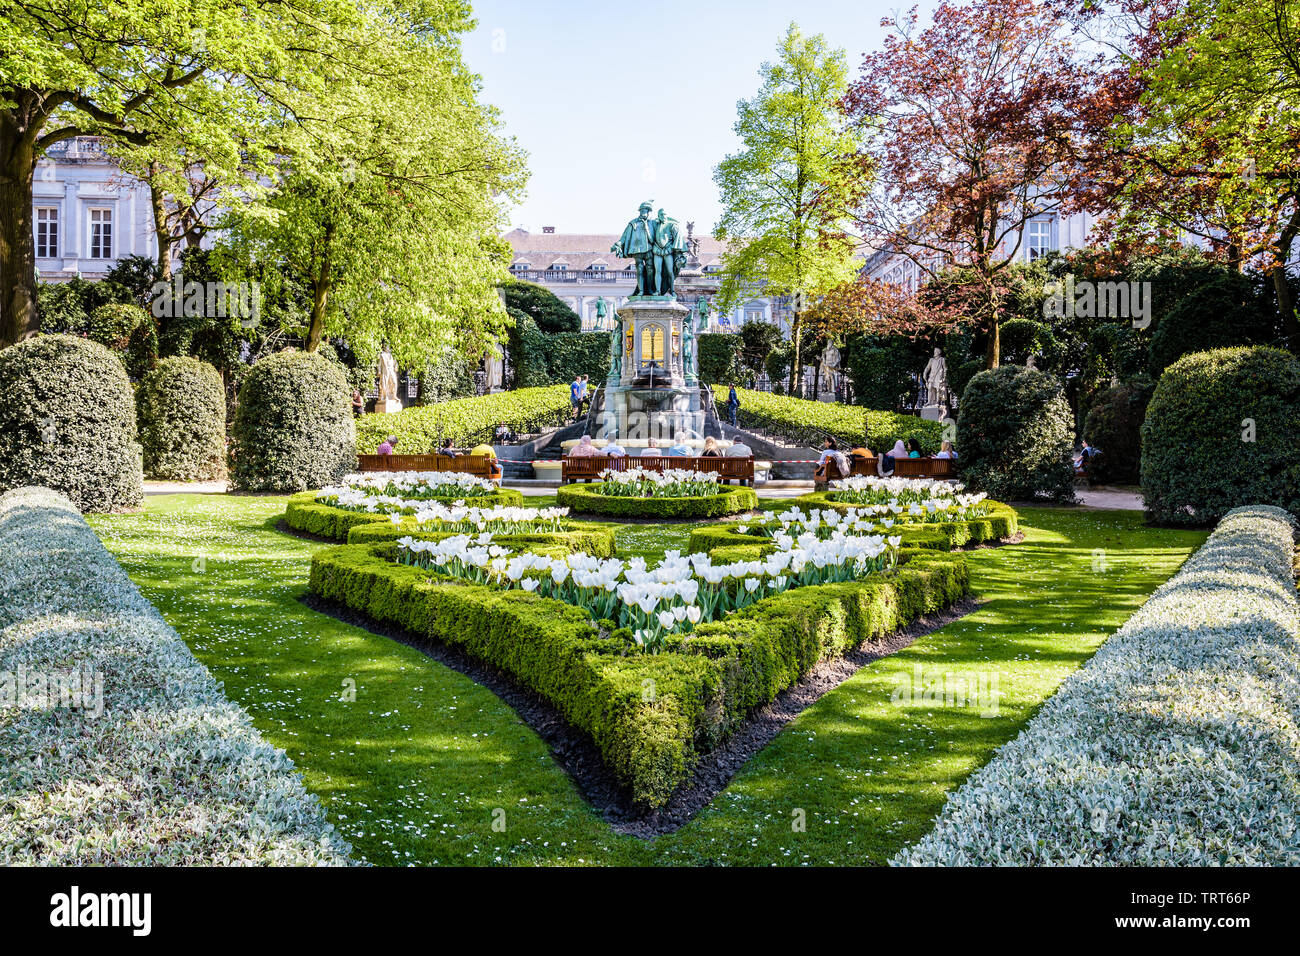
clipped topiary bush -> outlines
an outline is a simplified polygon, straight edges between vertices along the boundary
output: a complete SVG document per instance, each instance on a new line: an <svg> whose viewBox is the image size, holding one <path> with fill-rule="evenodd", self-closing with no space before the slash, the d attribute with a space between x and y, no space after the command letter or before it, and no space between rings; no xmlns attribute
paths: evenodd
<svg viewBox="0 0 1300 956"><path fill-rule="evenodd" d="M299 491L331 484L356 467L356 435L347 383L338 366L320 355L288 349L255 363L239 391L239 402L233 423L230 474L233 487L243 490L276 491Z"/></svg>
<svg viewBox="0 0 1300 956"><path fill-rule="evenodd" d="M66 495L82 512L105 512L135 507L142 499L141 447L137 442L136 414L130 383L120 360L101 344L71 335L41 335L0 351L0 452L0 491L28 485L45 486Z"/></svg>
<svg viewBox="0 0 1300 956"><path fill-rule="evenodd" d="M1088 477L1098 483L1138 483L1141 458L1141 428L1154 386L1148 382L1132 382L1110 387L1099 393L1093 401L1084 421L1083 438L1101 453L1088 462Z"/></svg>
<svg viewBox="0 0 1300 956"><path fill-rule="evenodd" d="M1300 359L1282 350L1259 346L1221 349L1187 355L1170 366L1159 380L1143 423L1141 480L1148 516L1158 523L1199 525L1216 521L1233 508L1244 504L1272 504L1300 514L1300 460L1295 451L1296 436L1300 434Z"/></svg>
<svg viewBox="0 0 1300 956"><path fill-rule="evenodd" d="M1074 429L1073 414L1058 381L1046 373L1020 366L1003 366L972 377L961 399L957 430L957 447L962 478L970 486L1000 500L1031 500L1039 498L1061 501L1074 500L1072 456Z"/></svg>
<svg viewBox="0 0 1300 956"><path fill-rule="evenodd" d="M224 477L226 443L224 386L219 375L211 365L189 357L166 358L144 378L137 390L137 405L140 442L143 449L144 473L151 479L187 481L213 480Z"/></svg>

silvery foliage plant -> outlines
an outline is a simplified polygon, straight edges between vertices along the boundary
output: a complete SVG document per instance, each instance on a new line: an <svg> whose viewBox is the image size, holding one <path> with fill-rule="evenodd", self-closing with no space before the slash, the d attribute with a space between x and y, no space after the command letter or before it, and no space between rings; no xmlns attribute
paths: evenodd
<svg viewBox="0 0 1300 956"><path fill-rule="evenodd" d="M349 848L304 787L287 754L269 744L131 581L67 498L47 489L26 487L0 494L0 673L56 673L76 666L103 677L99 713L59 706L29 693L0 712L0 865L330 865L347 863Z"/></svg>

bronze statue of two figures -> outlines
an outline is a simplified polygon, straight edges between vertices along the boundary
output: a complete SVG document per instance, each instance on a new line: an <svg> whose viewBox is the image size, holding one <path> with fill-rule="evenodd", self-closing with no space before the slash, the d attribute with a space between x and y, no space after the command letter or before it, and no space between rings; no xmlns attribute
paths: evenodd
<svg viewBox="0 0 1300 956"><path fill-rule="evenodd" d="M666 217L664 210L659 210L656 218L650 219L651 204L647 202L639 206L639 216L627 224L619 240L609 250L619 257L634 259L637 282L633 297L673 297L676 276L685 265L687 258L687 245L676 220Z"/></svg>

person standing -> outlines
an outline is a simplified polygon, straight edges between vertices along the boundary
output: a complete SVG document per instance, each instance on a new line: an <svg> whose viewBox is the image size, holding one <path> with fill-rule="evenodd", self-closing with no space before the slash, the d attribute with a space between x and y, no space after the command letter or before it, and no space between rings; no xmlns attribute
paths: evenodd
<svg viewBox="0 0 1300 956"><path fill-rule="evenodd" d="M583 390L583 383L581 375L576 375L570 387L570 395L574 421L579 420Z"/></svg>
<svg viewBox="0 0 1300 956"><path fill-rule="evenodd" d="M727 403L727 408L729 421L732 427L736 427L737 423L737 416L740 404L734 383L729 386L729 393Z"/></svg>
<svg viewBox="0 0 1300 956"><path fill-rule="evenodd" d="M589 385L589 376L584 373L581 377L581 390L579 411L580 415L585 415L590 402Z"/></svg>
<svg viewBox="0 0 1300 956"><path fill-rule="evenodd" d="M358 418L363 414L365 405L365 400L360 391L354 388L351 398L352 406L354 417Z"/></svg>

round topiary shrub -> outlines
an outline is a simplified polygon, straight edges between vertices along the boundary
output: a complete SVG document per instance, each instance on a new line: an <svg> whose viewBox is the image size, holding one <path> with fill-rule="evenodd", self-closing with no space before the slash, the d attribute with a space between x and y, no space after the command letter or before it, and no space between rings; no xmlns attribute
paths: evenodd
<svg viewBox="0 0 1300 956"><path fill-rule="evenodd" d="M151 479L187 481L213 480L225 477L225 394L220 376L211 365L190 357L171 357L163 360L155 370L146 375L136 391L140 440L143 450L144 473Z"/></svg>
<svg viewBox="0 0 1300 956"><path fill-rule="evenodd" d="M1300 360L1290 353L1269 347L1256 346L1221 349L1187 355L1167 368L1156 386L1142 428L1141 484L1149 517L1157 523L1192 525L1212 524L1234 507L1250 504L1276 505L1300 514L1300 460L1295 451L1296 436L1300 434Z"/></svg>
<svg viewBox="0 0 1300 956"><path fill-rule="evenodd" d="M82 512L107 512L138 506L143 497L140 447L137 442L136 415L131 386L120 360L103 345L71 335L40 335L0 351L0 460L0 491L27 485L46 486L67 496Z"/></svg>
<svg viewBox="0 0 1300 956"><path fill-rule="evenodd" d="M961 397L956 437L962 479L974 489L1001 500L1031 500L1039 498L1068 502L1074 498L1072 455L1074 432L1073 414L1057 380L1046 373L1020 366L1004 366L974 375Z"/></svg>
<svg viewBox="0 0 1300 956"><path fill-rule="evenodd" d="M317 354L288 349L263 359L252 366L240 389L232 431L230 474L234 488L253 491L298 491L326 486L356 468L356 437L348 386L338 365Z"/></svg>
<svg viewBox="0 0 1300 956"><path fill-rule="evenodd" d="M1112 386L1100 392L1093 401L1084 421L1083 438L1100 452L1088 465L1089 478L1100 483L1138 483L1141 458L1141 428L1154 386L1145 381Z"/></svg>

